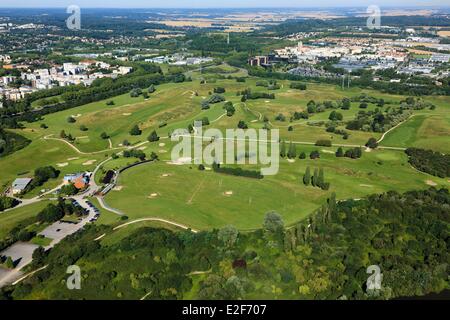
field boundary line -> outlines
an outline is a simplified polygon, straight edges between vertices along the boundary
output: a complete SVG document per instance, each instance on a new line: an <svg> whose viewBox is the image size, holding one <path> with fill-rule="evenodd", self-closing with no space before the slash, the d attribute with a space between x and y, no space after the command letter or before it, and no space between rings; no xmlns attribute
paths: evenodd
<svg viewBox="0 0 450 320"><path fill-rule="evenodd" d="M148 218L142 218L131 221L120 225L113 228L113 231L117 230L129 225L141 222L150 221L156 221L165 223L181 228L186 230L190 230L195 233L199 232L198 231L187 226L182 224L171 221L166 219L154 217L150 217Z"/></svg>
<svg viewBox="0 0 450 320"><path fill-rule="evenodd" d="M34 275L36 273L47 268L49 266L47 265L44 266L27 274L23 276L17 280L12 283L12 285L17 285L17 284L30 276Z"/></svg>

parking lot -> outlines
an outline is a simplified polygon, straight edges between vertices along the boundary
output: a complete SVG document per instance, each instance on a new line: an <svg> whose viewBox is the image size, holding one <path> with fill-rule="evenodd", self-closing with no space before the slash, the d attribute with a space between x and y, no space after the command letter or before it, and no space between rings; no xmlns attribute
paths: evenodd
<svg viewBox="0 0 450 320"><path fill-rule="evenodd" d="M72 203L76 206L82 207L87 214L77 223L63 222L59 221L54 223L45 229L38 234L54 240L50 243L50 247L57 243L67 236L72 234L84 227L85 224L89 222L93 222L97 220L99 216L99 210L90 202L81 198L72 199Z"/></svg>
<svg viewBox="0 0 450 320"><path fill-rule="evenodd" d="M28 263L32 259L32 255L34 251L38 246L34 244L21 242L17 242L0 253L0 255L10 257L17 263L16 268L20 268L23 265Z"/></svg>
<svg viewBox="0 0 450 320"><path fill-rule="evenodd" d="M76 224L74 223L60 222L59 221L54 223L38 234L42 235L48 238L53 239L52 243L54 242L58 242L64 238L65 237L75 232L81 228Z"/></svg>

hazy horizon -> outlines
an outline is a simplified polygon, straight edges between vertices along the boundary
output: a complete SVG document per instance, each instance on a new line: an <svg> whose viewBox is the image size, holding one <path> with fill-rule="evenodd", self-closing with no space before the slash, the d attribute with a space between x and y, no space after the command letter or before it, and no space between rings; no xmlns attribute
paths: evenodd
<svg viewBox="0 0 450 320"><path fill-rule="evenodd" d="M370 5L376 5L387 8L423 8L432 7L441 8L450 6L450 0L443 1L435 0L424 1L416 0L380 0L376 1L372 0L347 0L340 3L330 0L319 0L313 1L309 0L298 3L300 1L284 0L277 0L275 6L273 1L267 0L228 0L219 2L208 0L196 0L192 1L178 0L165 0L163 6L160 1L156 1L132 0L126 1L126 7L122 1L114 0L80 0L76 1L56 0L42 0L36 1L32 0L25 4L18 4L16 0L2 0L0 4L0 8L64 8L70 5L78 5L85 8L126 9L221 9L246 8L250 9L255 8L300 8L357 8L366 7Z"/></svg>

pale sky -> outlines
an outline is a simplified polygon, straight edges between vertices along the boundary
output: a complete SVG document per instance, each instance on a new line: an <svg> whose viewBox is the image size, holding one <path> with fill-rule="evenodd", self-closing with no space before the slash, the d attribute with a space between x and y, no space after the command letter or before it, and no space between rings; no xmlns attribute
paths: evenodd
<svg viewBox="0 0 450 320"><path fill-rule="evenodd" d="M381 7L404 6L450 6L450 0L342 0L338 1L334 0L217 0L138 0L18 0L0 0L0 7L66 7L70 5L78 5L81 7L126 8L215 8L270 7L364 7L370 5L377 5Z"/></svg>

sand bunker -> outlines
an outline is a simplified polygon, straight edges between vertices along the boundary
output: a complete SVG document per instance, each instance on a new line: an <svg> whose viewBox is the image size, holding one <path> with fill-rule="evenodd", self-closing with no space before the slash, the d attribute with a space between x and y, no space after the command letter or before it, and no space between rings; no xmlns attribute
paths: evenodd
<svg viewBox="0 0 450 320"><path fill-rule="evenodd" d="M66 163L57 163L56 166L59 167L64 167L68 165L70 163L64 162Z"/></svg>
<svg viewBox="0 0 450 320"><path fill-rule="evenodd" d="M78 114L76 115L71 115L72 118L77 118L81 116L82 116L82 114Z"/></svg>
<svg viewBox="0 0 450 320"><path fill-rule="evenodd" d="M330 150L321 149L323 150L321 150L323 153L334 154L336 153Z"/></svg>
<svg viewBox="0 0 450 320"><path fill-rule="evenodd" d="M288 159L286 160L290 163L294 163L296 161L293 159Z"/></svg>
<svg viewBox="0 0 450 320"><path fill-rule="evenodd" d="M129 116L132 114L130 113L124 113L121 115L125 116Z"/></svg>
<svg viewBox="0 0 450 320"><path fill-rule="evenodd" d="M365 187L369 187L370 188L374 186L366 184L361 184L358 186Z"/></svg>
<svg viewBox="0 0 450 320"><path fill-rule="evenodd" d="M160 176L162 177L168 177L172 175L173 174L165 173Z"/></svg>
<svg viewBox="0 0 450 320"><path fill-rule="evenodd" d="M70 158L66 159L69 161L80 159L79 158L79 157L72 157Z"/></svg>
<svg viewBox="0 0 450 320"><path fill-rule="evenodd" d="M159 147L164 147L165 145L165 143L159 143Z"/></svg>
<svg viewBox="0 0 450 320"><path fill-rule="evenodd" d="M437 182L436 184L435 182L431 180L427 180L424 182L428 185L433 186L437 186Z"/></svg>
<svg viewBox="0 0 450 320"><path fill-rule="evenodd" d="M226 191L222 194L225 196L229 196L233 195L233 191Z"/></svg>
<svg viewBox="0 0 450 320"><path fill-rule="evenodd" d="M97 160L89 160L85 162L81 165L84 165L85 166L94 164Z"/></svg>
<svg viewBox="0 0 450 320"><path fill-rule="evenodd" d="M123 188L123 186L115 186L113 189L113 191L121 191Z"/></svg>
<svg viewBox="0 0 450 320"><path fill-rule="evenodd" d="M181 158L180 158L175 161L170 161L166 163L174 165L179 165L190 164L192 159L191 157L183 157Z"/></svg>
<svg viewBox="0 0 450 320"><path fill-rule="evenodd" d="M142 147L136 148L139 150L144 150L148 147L144 146Z"/></svg>
<svg viewBox="0 0 450 320"><path fill-rule="evenodd" d="M157 151L160 153L167 153L167 150L162 149Z"/></svg>
<svg viewBox="0 0 450 320"><path fill-rule="evenodd" d="M157 193L152 193L147 197L150 199L152 199L157 197L160 195Z"/></svg>

